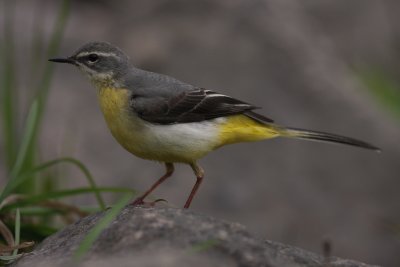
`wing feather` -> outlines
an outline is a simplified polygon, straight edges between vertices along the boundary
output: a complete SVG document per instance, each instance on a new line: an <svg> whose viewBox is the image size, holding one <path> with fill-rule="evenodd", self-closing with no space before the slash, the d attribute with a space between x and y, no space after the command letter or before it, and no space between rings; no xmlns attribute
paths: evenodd
<svg viewBox="0 0 400 267"><path fill-rule="evenodd" d="M131 106L142 119L154 123L165 124L182 123L203 121L221 117L239 114L244 114L258 121L268 122L272 122L272 120L253 112L257 107L237 99L202 88L182 92L168 99L162 98L157 100L153 99L136 97L131 100Z"/></svg>

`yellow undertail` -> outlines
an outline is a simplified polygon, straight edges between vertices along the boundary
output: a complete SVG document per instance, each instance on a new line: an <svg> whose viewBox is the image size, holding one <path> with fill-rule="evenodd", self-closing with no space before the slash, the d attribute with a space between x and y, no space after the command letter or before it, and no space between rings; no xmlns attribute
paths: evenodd
<svg viewBox="0 0 400 267"><path fill-rule="evenodd" d="M272 124L264 124L259 122L244 115L236 115L227 117L227 120L220 126L218 143L217 148L224 145L242 142L247 142L258 141L272 138L280 136L281 134L280 128Z"/></svg>
<svg viewBox="0 0 400 267"><path fill-rule="evenodd" d="M281 136L282 137L301 139L316 141L349 145L374 150L380 152L379 148L360 140L335 134L285 127L270 123L262 123L243 115L229 116L226 121L220 126L218 147L228 144L243 142L257 141Z"/></svg>

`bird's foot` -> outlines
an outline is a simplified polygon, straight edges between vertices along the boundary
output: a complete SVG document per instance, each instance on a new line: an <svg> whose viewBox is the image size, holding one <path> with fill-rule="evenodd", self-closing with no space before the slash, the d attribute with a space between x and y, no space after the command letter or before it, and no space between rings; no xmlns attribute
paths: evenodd
<svg viewBox="0 0 400 267"><path fill-rule="evenodd" d="M167 203L168 201L164 199L158 199L154 201L149 202L145 202L143 198L141 197L140 197L136 199L129 205L136 206L153 207L154 207L156 203L161 202L165 202Z"/></svg>
<svg viewBox="0 0 400 267"><path fill-rule="evenodd" d="M131 201L130 205L135 206L140 206L145 204L144 199L142 197L138 197L140 198L136 198L132 203Z"/></svg>

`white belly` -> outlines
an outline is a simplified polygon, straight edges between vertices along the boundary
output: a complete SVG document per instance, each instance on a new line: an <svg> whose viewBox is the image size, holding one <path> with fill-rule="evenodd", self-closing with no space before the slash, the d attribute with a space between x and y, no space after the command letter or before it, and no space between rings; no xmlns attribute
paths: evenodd
<svg viewBox="0 0 400 267"><path fill-rule="evenodd" d="M219 119L201 122L164 125L152 124L142 120L137 117L133 119L131 114L131 119L129 133L126 133L125 140L122 145L132 153L140 157L148 159L166 162L180 162L191 163L202 157L216 147L218 139L218 125L223 119Z"/></svg>

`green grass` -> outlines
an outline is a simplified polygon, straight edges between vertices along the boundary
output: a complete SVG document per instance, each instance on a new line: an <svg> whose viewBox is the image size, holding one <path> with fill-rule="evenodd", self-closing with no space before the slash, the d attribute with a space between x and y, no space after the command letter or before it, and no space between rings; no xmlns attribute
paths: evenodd
<svg viewBox="0 0 400 267"><path fill-rule="evenodd" d="M115 204L113 208L107 211L107 214L104 215L89 232L85 237L75 252L73 258L74 261L77 262L81 261L84 256L90 249L92 245L104 229L109 226L114 219L120 212L129 202L133 196L132 194L126 194Z"/></svg>
<svg viewBox="0 0 400 267"><path fill-rule="evenodd" d="M197 253L201 252L206 251L217 246L220 241L216 239L210 239L196 244L191 247L190 250L187 251L190 253Z"/></svg>
<svg viewBox="0 0 400 267"><path fill-rule="evenodd" d="M356 75L365 86L374 98L391 114L396 118L400 119L400 81L389 75L388 73L377 67L371 67L367 68L363 68L359 71L356 71Z"/></svg>
<svg viewBox="0 0 400 267"><path fill-rule="evenodd" d="M10 195L11 193L28 179L32 179L32 175L38 172L43 171L52 166L63 162L68 163L75 165L84 173L85 177L88 181L90 186L90 190L89 191L95 194L96 198L101 209L105 209L106 208L104 200L101 196L92 176L87 168L79 161L75 159L71 158L61 158L44 163L29 170L24 173L19 173L21 174L15 176L11 176L11 178L5 187L0 195L0 203L2 203L6 197Z"/></svg>
<svg viewBox="0 0 400 267"><path fill-rule="evenodd" d="M98 203L99 208L94 211L106 209L105 202L101 196L101 192L116 193L129 193L129 200L135 192L126 188L106 187L99 188L96 184L94 179L85 165L78 160L73 158L65 158L55 159L35 166L30 169L24 168L22 163L26 157L29 145L32 141L33 132L34 126L37 122L38 112L38 102L34 100L26 121L26 126L20 147L18 151L15 163L10 173L8 182L0 194L0 215L5 217L16 210L15 222L14 225L15 231L13 243L12 247L18 247L21 235L32 236L36 237L39 241L55 231L54 228L51 228L52 223L36 223L32 222L23 226L24 231L21 232L21 222L20 215L26 215L35 216L41 218L46 218L46 222L53 222L47 218L53 218L56 216L62 216L67 217L71 212L83 216L87 214L86 212L77 207L60 202L54 202L53 199L64 199L68 197L89 193L94 195ZM41 178L38 174L45 171L50 168L62 163L76 166L83 174L89 185L88 187L59 190L55 190L48 192L33 192L30 194L15 194L18 188L27 184L26 181ZM87 235L94 241L100 230L106 226L106 222L111 221L122 208L118 202L114 210L104 217L105 221L101 223L101 227L96 231ZM5 254L0 255L0 259L7 263L18 258L17 249L10 255ZM36 213L31 210L24 210L20 213L20 209L27 206L32 206L36 207ZM81 255L86 250L82 249ZM126 197L122 199L126 200ZM37 209L38 207L43 209Z"/></svg>
<svg viewBox="0 0 400 267"><path fill-rule="evenodd" d="M54 68L53 64L46 64L48 58L54 56L58 51L62 38L69 12L69 1L63 0L60 5L57 17L54 23L54 27L48 45L36 40L36 44L30 53L34 54L38 50L46 51L41 56L41 61L36 60L25 62L23 66L17 65L16 55L18 54L15 36L14 24L16 13L16 7L17 1L4 1L2 10L4 22L4 34L2 39L1 56L2 70L0 78L0 82L1 86L0 91L1 100L0 104L2 108L1 116L2 128L2 143L5 145L4 154L7 171L10 177L15 177L21 172L31 169L39 160L40 152L37 148L38 136L50 86L50 83ZM29 116L25 124L26 126L24 132L19 127L18 119L20 111L26 110L26 108L18 106L19 94L23 94L18 89L21 82L18 75L23 67L28 68L29 72L36 74L35 78L30 84L32 95L28 100L28 107L30 106ZM41 185L35 185L34 180L28 179L26 184L17 189L18 192L29 193ZM39 8L34 16L38 17L43 16L42 12ZM36 29L41 29L38 25ZM28 95L24 91L24 95Z"/></svg>
<svg viewBox="0 0 400 267"><path fill-rule="evenodd" d="M114 218L135 192L126 188L106 187L98 187L88 168L79 160L69 157L64 157L43 162L41 158L42 153L38 141L54 70L54 64L48 64L47 59L55 56L58 52L70 12L70 0L59 0L59 5L56 17L52 24L53 28L47 42L43 31L45 15L40 7L42 3L38 1L34 16L34 22L31 26L33 33L31 43L26 45L31 53L20 66L17 61L18 49L15 25L17 6L20 2L16 1L4 1L0 3L0 17L3 21L3 33L0 37L0 109L1 130L0 140L4 147L2 153L5 160L4 164L6 169L6 185L0 192L0 235L3 239L0 243L0 264L7 264L18 258L21 254L32 246L34 242L39 242L46 237L77 218L106 208L106 204L103 198L102 193L124 194L122 198L91 231L77 251L75 259L81 258L100 233ZM63 178L63 172L56 172L53 167L70 165L76 167L82 175L74 179L85 179L89 184L85 187L64 189L59 188L57 181ZM84 194L93 194L98 206L93 207L75 206L67 203L65 199ZM20 91L22 80L19 74L23 68L30 74L29 92ZM21 94L28 100L26 106L19 106ZM18 121L22 116L25 121ZM27 112L22 115L18 112Z"/></svg>
<svg viewBox="0 0 400 267"><path fill-rule="evenodd" d="M2 40L1 55L2 69L0 94L3 134L5 149L6 167L11 168L15 160L17 143L16 137L17 135L15 120L17 107L16 96L17 98L15 87L15 75L14 42L14 34L12 22L15 11L15 1L5 1L3 4L2 16L3 20L3 30L4 34Z"/></svg>
<svg viewBox="0 0 400 267"><path fill-rule="evenodd" d="M20 211L17 207L16 212L15 227L14 242L14 246L19 246L20 242L20 236L21 222ZM13 254L11 255L16 256L18 253L18 248L16 248L13 252Z"/></svg>

